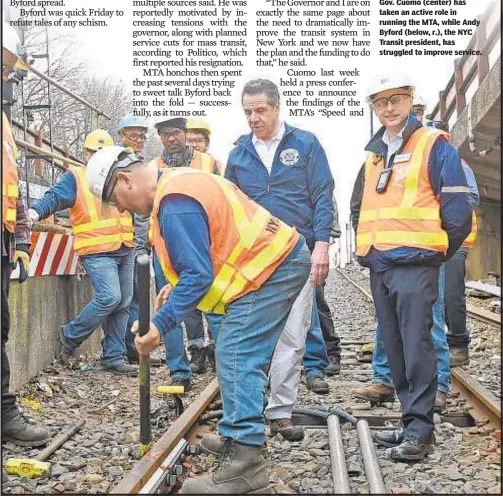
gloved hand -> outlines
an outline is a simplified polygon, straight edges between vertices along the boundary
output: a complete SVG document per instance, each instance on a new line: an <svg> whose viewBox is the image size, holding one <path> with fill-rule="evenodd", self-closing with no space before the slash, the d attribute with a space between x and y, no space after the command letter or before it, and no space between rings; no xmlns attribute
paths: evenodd
<svg viewBox="0 0 503 496"><path fill-rule="evenodd" d="M39 214L33 209L30 208L28 211L28 217L30 220L32 224L37 223L40 218Z"/></svg>
<svg viewBox="0 0 503 496"><path fill-rule="evenodd" d="M22 283L27 279L29 270L30 262L30 257L28 253L22 250L16 250L12 262L12 267L15 268L20 262L20 273L19 282Z"/></svg>

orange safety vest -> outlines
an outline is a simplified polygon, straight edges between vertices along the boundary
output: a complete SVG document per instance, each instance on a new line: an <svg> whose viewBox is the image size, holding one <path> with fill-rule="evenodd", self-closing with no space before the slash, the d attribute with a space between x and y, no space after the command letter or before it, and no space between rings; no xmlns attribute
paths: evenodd
<svg viewBox="0 0 503 496"><path fill-rule="evenodd" d="M2 205L2 217L4 229L14 234L16 224L17 212L17 203L19 196L19 183L16 159L18 151L8 118L4 112L2 112Z"/></svg>
<svg viewBox="0 0 503 496"><path fill-rule="evenodd" d="M365 184L356 240L358 256L367 256L372 246L381 251L401 247L416 247L446 253L448 246L448 237L441 224L439 199L435 195L429 180L428 166L429 156L434 143L447 133L432 128L422 127L415 131L403 148L402 155L407 160L394 163L388 186L384 193L377 193L376 188L381 171L385 168L384 159L370 152L365 165Z"/></svg>
<svg viewBox="0 0 503 496"><path fill-rule="evenodd" d="M258 290L291 252L299 239L297 231L271 215L268 211L250 199L233 184L219 176L185 168L184 170L176 169L166 169L159 181L153 209L151 236L150 242L154 247L164 274L171 285L175 287L180 279L171 264L165 241L162 237L158 217L160 204L163 198L171 194L182 194L194 198L204 209L208 217L211 241L211 257L215 278L208 292L204 296L197 307L200 311L225 315L225 309L228 304L250 292Z"/></svg>
<svg viewBox="0 0 503 496"><path fill-rule="evenodd" d="M128 247L134 247L134 229L131 215L127 212L121 213L113 206L104 204L89 191L85 169L78 167L71 167L70 171L75 176L77 187L77 196L75 204L69 211L74 234L74 250L79 256L116 251L124 244Z"/></svg>
<svg viewBox="0 0 503 496"><path fill-rule="evenodd" d="M190 166L190 168L201 170L205 172L213 173L218 169L216 161L211 155L194 150L193 157ZM159 169L162 169L170 167L163 160L162 156L159 156L151 161L149 164L151 167L155 167Z"/></svg>

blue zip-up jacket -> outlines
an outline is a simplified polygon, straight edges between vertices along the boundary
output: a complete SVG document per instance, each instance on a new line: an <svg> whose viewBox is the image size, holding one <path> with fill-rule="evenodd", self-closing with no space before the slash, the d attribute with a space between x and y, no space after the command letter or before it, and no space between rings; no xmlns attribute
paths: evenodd
<svg viewBox="0 0 503 496"><path fill-rule="evenodd" d="M62 174L56 184L44 193L43 197L35 202L31 208L37 212L41 220L46 218L58 211L74 207L77 197L77 186L75 177L70 171ZM121 254L127 252L132 249L122 244L120 248L112 253L117 254ZM101 256L104 254L93 254L85 256Z"/></svg>
<svg viewBox="0 0 503 496"><path fill-rule="evenodd" d="M312 250L316 241L328 242L334 218L334 208L332 202L334 183L325 153L317 138L311 133L285 124L285 133L276 151L270 175L258 155L252 141L252 133L240 137L235 143L235 147L230 153L224 176L238 186L242 191L272 214L287 224L296 228L305 237L308 247Z"/></svg>
<svg viewBox="0 0 503 496"><path fill-rule="evenodd" d="M445 256L441 253L422 248L402 247L384 251L377 250L373 247L366 257L357 257L361 265L369 267L378 272L386 270L398 264L424 264L437 266L452 257L471 231L471 217L473 208L470 202L470 192L461 162L458 151L444 139L438 139L432 148L428 165L430 181L435 195L439 197L442 228L447 234L449 243L448 250ZM353 226L356 233L365 183L365 163L361 168L355 183L351 200L351 211ZM385 130L383 126L366 146L365 150L387 158L387 145L381 140ZM411 114L403 133L403 144L395 155L400 154L408 140L414 131L421 127L421 123ZM393 156L389 163L393 162Z"/></svg>

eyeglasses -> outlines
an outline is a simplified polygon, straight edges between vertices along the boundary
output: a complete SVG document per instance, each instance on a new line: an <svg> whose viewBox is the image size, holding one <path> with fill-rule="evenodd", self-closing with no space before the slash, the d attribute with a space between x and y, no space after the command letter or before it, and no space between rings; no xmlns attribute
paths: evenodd
<svg viewBox="0 0 503 496"><path fill-rule="evenodd" d="M187 138L186 140L187 144L201 144L206 142L206 139L203 137L197 137L193 138Z"/></svg>
<svg viewBox="0 0 503 496"><path fill-rule="evenodd" d="M164 129L159 131L159 135L162 137L180 137L182 133L184 133L185 132L181 129Z"/></svg>
<svg viewBox="0 0 503 496"><path fill-rule="evenodd" d="M373 102L374 110L382 110L387 108L389 102L394 106L402 105L406 100L411 98L411 95L407 94L395 94L388 98L381 98Z"/></svg>
<svg viewBox="0 0 503 496"><path fill-rule="evenodd" d="M135 142L138 141L146 141L147 137L146 134L140 134L133 133L129 134L124 134L124 136L130 140Z"/></svg>

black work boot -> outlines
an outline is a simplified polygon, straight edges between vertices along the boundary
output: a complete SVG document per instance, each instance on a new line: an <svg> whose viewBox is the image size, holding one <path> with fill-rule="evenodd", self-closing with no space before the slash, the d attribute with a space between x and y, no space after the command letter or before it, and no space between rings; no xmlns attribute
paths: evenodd
<svg viewBox="0 0 503 496"><path fill-rule="evenodd" d="M171 381L171 385L174 386L180 386L184 387L184 392L189 392L192 388L190 379L185 379L174 377Z"/></svg>
<svg viewBox="0 0 503 496"><path fill-rule="evenodd" d="M215 347L214 343L207 346L207 359L211 369L214 374L216 371L215 348Z"/></svg>
<svg viewBox="0 0 503 496"><path fill-rule="evenodd" d="M60 326L59 337L61 346L59 355L58 356L57 361L63 365L63 366L67 366L69 362L69 361L71 357L72 359L74 350L72 350L65 345L64 336L64 326L62 325Z"/></svg>
<svg viewBox="0 0 503 496"><path fill-rule="evenodd" d="M339 357L329 357L329 361L330 361L329 365L325 368L325 374L328 376L332 376L337 375L340 373L341 365L341 358Z"/></svg>
<svg viewBox="0 0 503 496"><path fill-rule="evenodd" d="M304 438L304 432L301 426L294 426L292 419L286 418L281 419L274 419L270 420L270 433L272 437L278 433L286 440L291 442L300 441Z"/></svg>
<svg viewBox="0 0 503 496"><path fill-rule="evenodd" d="M384 447L390 448L398 446L403 442L404 438L404 432L402 428L400 428L395 430L378 432L374 434L374 439L377 444Z"/></svg>
<svg viewBox="0 0 503 496"><path fill-rule="evenodd" d="M19 412L17 415L2 425L2 441L25 447L36 447L46 444L50 437L50 433L43 427L32 419Z"/></svg>
<svg viewBox="0 0 503 496"><path fill-rule="evenodd" d="M130 365L125 363L121 363L110 367L103 367L102 370L110 373L114 375L137 377L138 375L138 366Z"/></svg>
<svg viewBox="0 0 503 496"><path fill-rule="evenodd" d="M127 360L130 365L138 365L139 363L139 355L137 354L135 355L126 355ZM159 367L165 363L164 360L152 357L150 357L150 366L155 367Z"/></svg>
<svg viewBox="0 0 503 496"><path fill-rule="evenodd" d="M406 437L400 445L391 449L391 459L399 461L415 461L424 459L425 456L433 452L434 437L432 436L431 442L425 443L414 437Z"/></svg>
<svg viewBox="0 0 503 496"><path fill-rule="evenodd" d="M470 362L469 352L468 347L450 347L449 352L450 366L453 367L468 365Z"/></svg>
<svg viewBox="0 0 503 496"><path fill-rule="evenodd" d="M306 385L308 389L315 393L320 394L325 394L329 393L329 387L328 383L323 380L322 378L315 376L316 377L311 377L307 379Z"/></svg>
<svg viewBox="0 0 503 496"><path fill-rule="evenodd" d="M261 447L257 446L241 444L231 439L226 439L224 451L218 470L210 474L185 480L180 491L181 494L269 494L269 480L265 461L261 454Z"/></svg>
<svg viewBox="0 0 503 496"><path fill-rule="evenodd" d="M201 451L219 458L223 455L225 446L226 439L222 436L217 435L209 433L205 433L201 439L200 442ZM267 458L268 454L267 446L266 441L261 448L261 453L264 458Z"/></svg>
<svg viewBox="0 0 503 496"><path fill-rule="evenodd" d="M192 373L201 374L206 372L206 361L207 351L206 346L202 348L196 349L191 350L190 366Z"/></svg>

